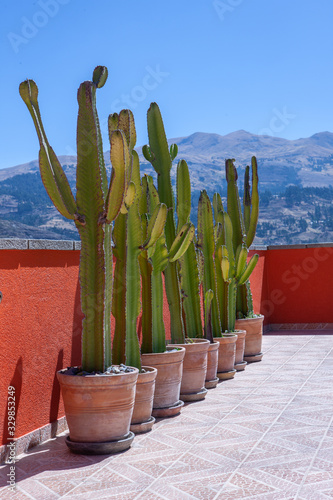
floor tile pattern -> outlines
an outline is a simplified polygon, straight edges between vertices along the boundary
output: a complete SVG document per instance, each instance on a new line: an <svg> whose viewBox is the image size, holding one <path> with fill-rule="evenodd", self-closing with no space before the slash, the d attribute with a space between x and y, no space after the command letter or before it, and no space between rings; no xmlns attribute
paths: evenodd
<svg viewBox="0 0 333 500"><path fill-rule="evenodd" d="M237 500L241 499L276 500L333 500L333 336L299 331L296 336L288 332L271 332L263 338L264 360L247 366L244 372L238 372L233 380L220 382L217 388L209 390L205 400L185 405L180 416L169 419L159 419L150 433L136 437L130 450L114 456L83 456L71 454L64 444L65 433L19 456L16 465L16 494L10 492L6 486L8 465L0 466L0 498L20 500L51 500L55 499L78 500L167 500Z"/></svg>

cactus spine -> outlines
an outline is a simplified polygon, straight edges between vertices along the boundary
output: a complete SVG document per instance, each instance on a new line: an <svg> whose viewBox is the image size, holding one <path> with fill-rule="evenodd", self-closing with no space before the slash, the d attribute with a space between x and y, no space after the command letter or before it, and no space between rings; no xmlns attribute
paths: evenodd
<svg viewBox="0 0 333 500"><path fill-rule="evenodd" d="M170 171L172 167L172 162L177 155L178 149L176 145L172 145L169 150L166 136L161 114L158 105L152 102L147 114L149 145L142 148L143 155L150 162L157 173L158 187L158 191L160 202L165 203L168 209L168 214L165 229L166 244L169 251L174 240L176 233L174 217L174 202L171 182ZM176 262L170 262L165 271L165 284L167 297L171 319L171 337L173 343L184 343L184 333L178 271Z"/></svg>
<svg viewBox="0 0 333 500"><path fill-rule="evenodd" d="M111 181L108 187L104 161L101 135L96 107L96 89L103 86L107 78L107 68L100 66L94 70L92 81L87 81L81 84L78 91L77 154L76 200L75 201L67 179L58 159L48 142L42 122L38 104L38 88L33 80L27 80L20 85L20 95L27 106L34 122L40 144L39 165L43 183L52 201L61 214L70 219L74 219L81 238L80 268L81 306L84 315L82 337L82 368L86 371L104 371L111 363L111 336L110 327L112 280L112 255L110 223L116 218L122 206L129 182L126 173L129 168L130 157L126 140L121 130L114 130L111 136L111 162L113 167Z"/></svg>

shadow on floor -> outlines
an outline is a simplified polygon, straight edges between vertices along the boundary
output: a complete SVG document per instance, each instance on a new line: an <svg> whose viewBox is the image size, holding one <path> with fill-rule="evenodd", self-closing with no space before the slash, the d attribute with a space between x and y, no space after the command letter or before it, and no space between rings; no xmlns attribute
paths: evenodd
<svg viewBox="0 0 333 500"><path fill-rule="evenodd" d="M64 472L83 467L90 467L95 465L110 457L110 455L97 455L91 456L74 454L69 451L65 443L66 433L59 436L35 447L30 450L24 455L16 461L15 468L15 482L17 483L27 478L36 476L47 471L52 475L52 472ZM8 478L7 474L9 471L9 464L2 464L0 468L0 487L6 487Z"/></svg>

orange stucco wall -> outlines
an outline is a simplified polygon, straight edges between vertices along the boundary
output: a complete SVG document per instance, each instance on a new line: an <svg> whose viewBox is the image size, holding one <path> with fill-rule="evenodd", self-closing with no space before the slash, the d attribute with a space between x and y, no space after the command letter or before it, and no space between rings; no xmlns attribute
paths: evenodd
<svg viewBox="0 0 333 500"><path fill-rule="evenodd" d="M3 444L7 442L7 389L9 385L16 386L17 423L16 438L45 425L64 415L59 386L56 377L56 371L63 367L80 363L80 337L81 325L80 296L78 280L79 251L53 250L0 250L0 289L4 295L0 307L0 429ZM333 248L295 249L259 251L260 260L251 278L255 311L265 314L265 323L313 323L324 322L333 323L332 291L333 273ZM170 319L165 299L164 315L167 333L169 331Z"/></svg>

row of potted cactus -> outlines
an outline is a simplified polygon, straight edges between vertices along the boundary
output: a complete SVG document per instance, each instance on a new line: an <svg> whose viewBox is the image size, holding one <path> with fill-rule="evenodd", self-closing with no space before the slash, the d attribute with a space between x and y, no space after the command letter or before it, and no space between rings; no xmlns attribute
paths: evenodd
<svg viewBox="0 0 333 500"><path fill-rule="evenodd" d="M113 453L130 447L135 432L146 432L154 424L154 416L163 417L178 414L184 401L204 399L208 388L216 387L218 380L232 377L237 369L244 369L243 353L239 355L234 369L234 361L237 337L234 332L237 312L241 315L239 322L251 321L243 317L253 314L249 277L258 259L257 254L247 263L248 249L253 240L258 217L258 181L256 159L252 158L252 194L249 185L249 167L245 172L244 207L242 214L237 185L237 173L233 160L227 160L228 204L226 212L218 194L214 195L213 208L206 191L202 191L199 201L197 235L194 225L190 222L191 194L189 170L185 161L181 160L177 167L177 194L175 202L170 172L178 151L176 144L169 148L160 111L156 103L152 103L148 111L148 127L149 145L143 147L143 154L157 172L157 189L149 175L141 178L138 154L135 150L136 134L133 113L127 109L110 115L108 121L112 171L109 183L104 162L102 140L96 106L96 90L104 86L107 78L107 68L99 65L94 71L92 81L82 82L78 91L77 154L76 196L74 197L65 174L46 137L38 105L38 88L31 79L20 84L20 94L32 116L40 144L39 163L42 180L51 200L62 215L74 221L81 237L80 268L81 306L84 317L82 327L82 365L58 372L70 434L66 444L76 453ZM171 318L171 343L167 346L163 317L163 297L164 285ZM245 353L245 359L256 362L262 356L259 345L256 352ZM222 363L227 351L231 350L232 366L223 367ZM137 330L137 323L141 312L142 330L141 346ZM113 340L111 334L111 312L115 320ZM239 347L244 344L244 334L238 336Z"/></svg>

